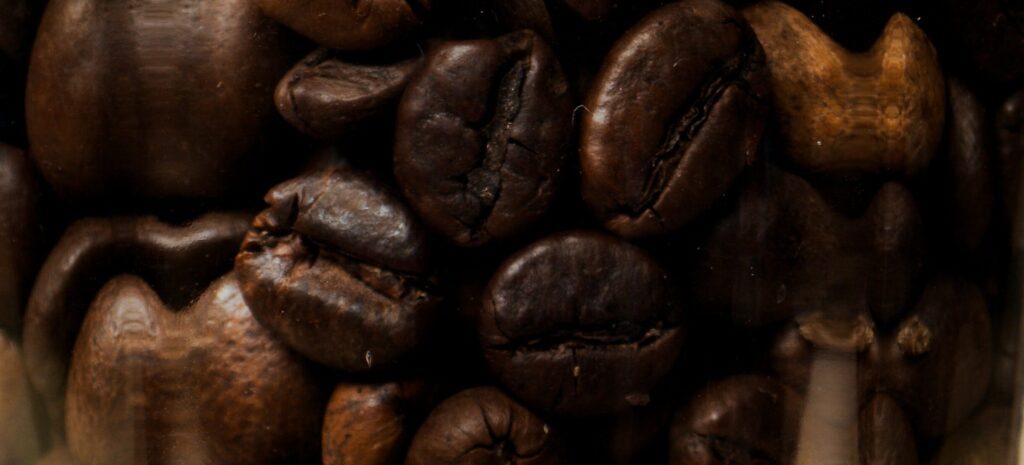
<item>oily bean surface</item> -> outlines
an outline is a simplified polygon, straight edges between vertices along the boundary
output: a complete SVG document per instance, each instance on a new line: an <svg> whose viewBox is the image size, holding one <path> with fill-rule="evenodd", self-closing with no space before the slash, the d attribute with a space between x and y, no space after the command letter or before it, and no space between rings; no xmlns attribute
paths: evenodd
<svg viewBox="0 0 1024 465"><path fill-rule="evenodd" d="M235 262L244 294L257 319L299 352L319 362L346 371L361 372L391 368L421 343L440 299L432 292L428 267L426 233L398 197L370 175L348 168L334 168L297 177L270 190L265 199L270 206L255 218Z"/></svg>
<svg viewBox="0 0 1024 465"><path fill-rule="evenodd" d="M296 64L280 82L275 93L275 100L278 110L287 121L302 132L316 138L325 139L344 135L366 123L394 109L404 89L421 62L419 57L378 58L345 54L328 49L318 49Z"/></svg>
<svg viewBox="0 0 1024 465"><path fill-rule="evenodd" d="M524 31L501 36L497 39L453 42L437 47L427 58L423 70L410 83L399 107L394 149L395 175L406 197L426 223L459 245L478 245L493 239L505 239L515 236L542 217L552 202L559 184L560 172L569 149L571 106L568 84L552 51L535 33Z"/></svg>
<svg viewBox="0 0 1024 465"><path fill-rule="evenodd" d="M466 390L454 395L437 406L417 431L405 462L406 465L429 465L443 463L458 465L469 465L493 463L524 465L558 465L564 462L564 453L561 441L554 431L541 418L493 387L480 387Z"/></svg>
<svg viewBox="0 0 1024 465"><path fill-rule="evenodd" d="M740 171L757 158L764 122L762 103L767 93L767 75L762 48L746 22L731 8L715 0L687 0L664 6L645 17L624 35L611 50L589 93L583 113L580 145L583 197L609 230L628 237L648 236L678 229L710 207L733 183Z"/></svg>
<svg viewBox="0 0 1024 465"><path fill-rule="evenodd" d="M652 389L670 369L678 354L682 343L681 313L679 305L672 295L667 275L653 259L639 248L613 237L593 232L567 232L548 237L532 244L506 260L491 279L485 291L478 329L488 362L503 386L528 405L542 410L565 415L598 415L648 403Z"/></svg>

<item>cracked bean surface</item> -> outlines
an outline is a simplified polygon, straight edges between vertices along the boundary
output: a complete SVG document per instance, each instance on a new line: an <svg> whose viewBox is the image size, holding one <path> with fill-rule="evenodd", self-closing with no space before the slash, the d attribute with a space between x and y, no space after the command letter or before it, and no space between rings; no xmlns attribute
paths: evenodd
<svg viewBox="0 0 1024 465"><path fill-rule="evenodd" d="M257 319L299 352L323 364L351 372L377 371L393 367L421 343L439 302L427 267L427 235L404 205L389 189L369 176L344 167L299 177L275 187L265 198L270 207L255 218L235 262L244 295Z"/></svg>
<svg viewBox="0 0 1024 465"><path fill-rule="evenodd" d="M598 233L578 231L554 235L536 242L509 258L492 278L485 291L478 330L488 363L503 386L531 407L564 415L598 415L646 404L650 397L650 392L670 369L678 354L683 340L679 307L671 294L668 276L652 258L639 248L616 238Z"/></svg>
<svg viewBox="0 0 1024 465"><path fill-rule="evenodd" d="M480 245L493 239L507 239L518 234L541 218L552 203L569 145L571 109L568 84L551 49L533 32L523 31L488 40L452 42L439 47L428 56L422 72L411 81L399 107L394 156L396 178L409 202L426 223L455 243L466 246Z"/></svg>
<svg viewBox="0 0 1024 465"><path fill-rule="evenodd" d="M415 435L405 465L432 465L441 463L455 465L500 464L517 465L553 465L563 463L563 450L560 439L542 419L495 388L491 387L480 387L463 391L442 402L428 417Z"/></svg>
<svg viewBox="0 0 1024 465"><path fill-rule="evenodd" d="M605 60L588 97L581 129L580 149L583 197L609 230L627 237L651 236L678 229L710 207L730 187L739 173L757 157L765 116L762 103L767 92L767 75L763 50L746 22L733 9L715 0L687 0L662 7L641 20L617 42Z"/></svg>

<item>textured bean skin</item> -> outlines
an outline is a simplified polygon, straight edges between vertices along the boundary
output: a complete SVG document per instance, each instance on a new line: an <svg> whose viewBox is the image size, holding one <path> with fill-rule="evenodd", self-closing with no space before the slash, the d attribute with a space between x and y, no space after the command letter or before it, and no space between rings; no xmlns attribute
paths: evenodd
<svg viewBox="0 0 1024 465"><path fill-rule="evenodd" d="M521 465L553 465L564 463L564 454L560 440L554 431L540 418L495 388L482 387L465 390L447 399L434 409L417 432L405 462L406 465L427 465L441 463L457 465L482 465L495 463Z"/></svg>
<svg viewBox="0 0 1024 465"><path fill-rule="evenodd" d="M280 81L275 92L275 102L278 110L287 121L304 133L322 139L343 136L363 124L394 109L406 85L423 61L417 57L381 60L361 59L328 49L318 49L296 64Z"/></svg>
<svg viewBox="0 0 1024 465"><path fill-rule="evenodd" d="M273 188L264 199L270 206L255 218L235 262L244 295L258 320L294 349L320 363L348 371L362 372L392 368L422 342L440 299L430 289L426 233L398 197L369 175L346 168L335 168L304 175Z"/></svg>
<svg viewBox="0 0 1024 465"><path fill-rule="evenodd" d="M560 172L569 149L571 106L568 84L551 49L535 33L524 31L489 40L451 42L437 48L428 56L422 72L410 83L400 105L395 140L395 175L406 197L426 223L457 244L468 246L480 245L493 239L506 239L516 236L543 216L552 202L560 181Z"/></svg>
<svg viewBox="0 0 1024 465"><path fill-rule="evenodd" d="M342 383L335 388L327 407L322 436L323 447L322 459L323 465L391 465L400 463L404 458L411 440L417 414L421 407L423 392L423 382L390 382L381 384L360 384Z"/></svg>
<svg viewBox="0 0 1024 465"><path fill-rule="evenodd" d="M672 297L665 272L639 248L609 236L591 232L568 232L542 239L510 257L493 276L485 291L478 329L488 363L504 387L532 407L565 415L597 415L648 403L650 391L669 370L680 350L683 339L679 303Z"/></svg>
<svg viewBox="0 0 1024 465"><path fill-rule="evenodd" d="M762 102L767 96L767 75L762 48L746 22L731 8L715 0L688 0L667 5L645 17L619 40L609 54L590 91L582 121L580 149L583 197L609 230L627 237L649 236L678 229L711 206L731 186L739 172L757 158L764 121Z"/></svg>

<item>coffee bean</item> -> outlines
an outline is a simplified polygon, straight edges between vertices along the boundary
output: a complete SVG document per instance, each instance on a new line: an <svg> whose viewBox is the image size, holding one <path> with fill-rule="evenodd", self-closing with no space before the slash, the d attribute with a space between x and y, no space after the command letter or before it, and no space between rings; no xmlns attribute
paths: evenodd
<svg viewBox="0 0 1024 465"><path fill-rule="evenodd" d="M181 309L169 309L156 292L137 276L119 276L109 281L97 295L83 323L70 366L67 390L67 437L70 454L77 464L140 464L156 462L273 464L288 460L302 462L316 459L326 395L307 363L257 323L247 307L233 273L212 283L196 301Z"/></svg>
<svg viewBox="0 0 1024 465"><path fill-rule="evenodd" d="M773 367L783 381L792 386L802 389L807 386L808 372L815 347L856 353L858 358L858 390L863 397L875 392L884 392L893 397L906 411L917 433L926 437L938 437L951 431L965 420L987 391L991 372L992 356L991 328L984 298L976 286L965 281L945 278L932 280L910 312L894 327L881 326L861 314L854 323L825 317L792 325L780 334L772 350ZM856 334L857 344L849 344L845 347L828 346L823 334L828 332L835 334Z"/></svg>
<svg viewBox="0 0 1024 465"><path fill-rule="evenodd" d="M848 214L833 205L816 189L800 177L771 168L763 178L756 179L743 188L737 209L713 227L701 250L699 264L694 273L697 299L704 308L729 316L733 322L746 326L758 326L787 319L807 312L820 312L838 318L846 318L861 313L870 314L881 322L893 322L906 312L917 287L924 260L924 233L916 204L910 192L900 183L886 183L868 196L870 203L861 211Z"/></svg>
<svg viewBox="0 0 1024 465"><path fill-rule="evenodd" d="M597 233L580 231L557 234L535 242L507 259L491 279L485 292L478 329L487 360L503 386L529 406L563 415L599 415L646 404L654 387L670 369L680 350L683 339L680 307L671 294L668 276L654 260L640 249L623 241Z"/></svg>
<svg viewBox="0 0 1024 465"><path fill-rule="evenodd" d="M258 320L297 351L321 363L352 372L376 371L392 368L421 344L440 300L431 289L426 234L403 203L386 186L366 174L347 168L338 168L305 175L278 185L264 198L270 206L255 218L235 262L246 300Z"/></svg>
<svg viewBox="0 0 1024 465"><path fill-rule="evenodd" d="M707 209L729 189L739 172L757 158L764 121L761 101L765 98L767 79L763 53L752 31L734 10L716 0L688 0L667 5L644 18L622 37L609 53L583 108L580 148L583 196L608 229L626 237L647 236L676 230Z"/></svg>
<svg viewBox="0 0 1024 465"><path fill-rule="evenodd" d="M0 143L0 237L4 238L0 253L0 328L14 335L20 334L24 309L35 273L45 255L46 237L46 224L44 213L43 187L29 159L22 150Z"/></svg>
<svg viewBox="0 0 1024 465"><path fill-rule="evenodd" d="M980 245L990 225L994 201L991 144L988 136L989 124L984 108L973 92L957 79L950 78L948 82L947 138L945 150L939 155L939 184L932 198L942 202L940 214L944 216L954 243L969 250L976 250Z"/></svg>
<svg viewBox="0 0 1024 465"><path fill-rule="evenodd" d="M919 464L915 437L906 414L896 401L885 394L876 394L861 411L858 440L860 444L859 450L861 463L865 465L915 465Z"/></svg>
<svg viewBox="0 0 1024 465"><path fill-rule="evenodd" d="M446 400L435 408L417 432L405 462L406 465L426 465L442 463L464 465L490 463L528 463L532 465L556 465L564 462L564 454L560 440L554 431L540 418L495 388L481 387L463 391Z"/></svg>
<svg viewBox="0 0 1024 465"><path fill-rule="evenodd" d="M751 465L801 463L852 463L851 459L858 456L860 465L917 465L916 442L904 412L894 401L883 394L874 396L863 406L828 403L817 406L810 405L803 395L766 376L739 375L710 383L677 413L670 434L670 465L703 465L736 464ZM824 430L808 431L809 415L826 415ZM853 409L855 414L853 419L840 419L834 414L837 410ZM831 385L821 385L820 393L834 392Z"/></svg>
<svg viewBox="0 0 1024 465"><path fill-rule="evenodd" d="M99 210L98 200L118 211L140 202L146 211L173 200L221 200L264 189L285 161L268 159L280 142L270 91L293 60L286 49L286 37L247 0L166 3L157 1L54 0L48 3L32 54L25 105L31 154L46 180L71 203Z"/></svg>
<svg viewBox="0 0 1024 465"><path fill-rule="evenodd" d="M328 49L318 49L294 66L279 83L275 93L275 100L278 110L287 121L302 132L317 138L331 138L343 135L372 119L379 117L395 107L406 85L421 63L419 56L384 60L374 57L360 57L341 53Z"/></svg>
<svg viewBox="0 0 1024 465"><path fill-rule="evenodd" d="M941 139L945 111L944 80L936 52L925 34L911 19L900 13L893 15L870 52L851 53L835 43L803 14L783 3L768 1L746 8L743 12L764 48L771 77L776 117L783 137L785 157L802 169L821 174L862 174L883 173L907 175L916 173L928 165Z"/></svg>
<svg viewBox="0 0 1024 465"><path fill-rule="evenodd" d="M424 389L423 382L408 381L379 384L360 384L342 383L336 387L327 407L322 438L323 449L322 459L323 465L397 465L404 458L414 431L418 410L422 409Z"/></svg>
<svg viewBox="0 0 1024 465"><path fill-rule="evenodd" d="M231 269L231 262L246 228L246 215L211 213L180 225L169 225L154 217L89 218L80 220L69 227L43 264L29 299L24 324L24 353L30 379L42 397L54 428L58 433L63 431L65 386L69 363L80 326L99 289L115 276L127 273L141 277L170 308L183 308L205 291L208 284Z"/></svg>
<svg viewBox="0 0 1024 465"><path fill-rule="evenodd" d="M406 197L425 222L457 244L468 246L513 237L540 219L552 203L569 146L571 107L568 85L552 51L533 33L524 31L503 36L496 39L448 43L437 48L428 56L422 72L410 83L400 105L395 140L395 175Z"/></svg>
<svg viewBox="0 0 1024 465"><path fill-rule="evenodd" d="M670 465L765 464L787 464L795 448L796 434L799 424L800 400L797 393L768 377L747 375L741 375L714 382L696 394L690 402L677 412L670 431Z"/></svg>
<svg viewBox="0 0 1024 465"><path fill-rule="evenodd" d="M418 29L431 8L432 0L360 0L352 1L330 0L256 0L259 6L266 15L284 24L301 34L326 47L342 50L368 50L380 48L407 38Z"/></svg>

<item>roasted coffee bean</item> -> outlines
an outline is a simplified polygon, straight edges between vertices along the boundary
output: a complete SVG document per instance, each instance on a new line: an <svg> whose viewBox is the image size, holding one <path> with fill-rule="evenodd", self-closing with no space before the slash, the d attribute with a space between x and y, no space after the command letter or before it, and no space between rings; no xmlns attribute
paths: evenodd
<svg viewBox="0 0 1024 465"><path fill-rule="evenodd" d="M1020 186L1024 157L1024 90L1014 94L1007 99L998 110L996 118L996 131L998 147L997 154L998 170L1000 177L1002 200L1005 218L1012 224L1021 214L1020 208L1024 203L1020 198ZM1018 249L1024 249L1024 242L1016 237L1013 244Z"/></svg>
<svg viewBox="0 0 1024 465"><path fill-rule="evenodd" d="M563 415L599 415L646 404L650 398L650 392L673 365L683 341L680 306L671 293L668 277L658 264L640 248L604 234L580 231L557 234L536 242L508 258L493 276L486 289L478 329L488 363L504 387L531 407Z"/></svg>
<svg viewBox="0 0 1024 465"><path fill-rule="evenodd" d="M266 15L284 24L299 33L326 47L342 50L367 50L380 48L408 37L420 27L431 7L432 0L359 0L353 1L331 0L257 0L256 2Z"/></svg>
<svg viewBox="0 0 1024 465"><path fill-rule="evenodd" d="M696 295L703 308L730 316L731 321L744 326L756 326L788 319L801 314L818 313L845 320L863 312L884 323L893 322L907 311L914 295L924 259L924 239L920 216L914 198L903 185L894 182L886 183L868 196L870 203L858 212L848 213L835 207L801 177L770 168L765 176L745 186L735 210L713 228L701 249L699 262L694 274Z"/></svg>
<svg viewBox="0 0 1024 465"><path fill-rule="evenodd" d="M369 120L376 118L395 107L406 85L421 63L420 56L404 57L392 60L343 54L329 49L318 49L293 67L278 84L275 94L275 100L278 110L285 119L300 131L317 138L331 138L343 135Z"/></svg>
<svg viewBox="0 0 1024 465"><path fill-rule="evenodd" d="M97 465L169 463L277 464L285 461L303 463L316 459L326 395L308 364L258 324L246 306L234 274L229 274L211 284L198 299L183 309L170 309L150 286L137 276L119 276L108 282L95 298L78 336L68 377L66 422L69 451L76 463Z"/></svg>
<svg viewBox="0 0 1024 465"><path fill-rule="evenodd" d="M741 170L757 158L765 120L761 105L767 94L767 76L763 52L752 31L735 11L716 0L685 0L662 7L641 20L614 45L596 79L583 109L580 148L583 196L608 229L626 237L646 236L676 230L707 209L728 190Z"/></svg>
<svg viewBox="0 0 1024 465"><path fill-rule="evenodd" d="M392 368L421 344L440 300L433 290L427 256L427 235L404 204L384 185L368 175L349 168L336 168L302 176L276 186L264 198L270 206L254 219L235 262L245 297L257 319L295 350L323 364L355 373Z"/></svg>
<svg viewBox="0 0 1024 465"><path fill-rule="evenodd" d="M44 204L42 196L43 189L31 162L22 150L0 143L0 236L4 245L0 248L0 328L12 335L20 335L24 309L35 273L45 255L43 248L47 234L43 213Z"/></svg>
<svg viewBox="0 0 1024 465"><path fill-rule="evenodd" d="M32 157L48 182L62 195L85 208L98 208L94 201L101 198L117 211L138 201L146 207L175 200L216 199L263 190L284 160L269 160L278 143L271 90L291 63L283 31L264 18L248 0L166 2L123 0L53 0L48 3L32 54L25 105Z"/></svg>
<svg viewBox="0 0 1024 465"><path fill-rule="evenodd" d="M959 79L948 79L947 139L945 150L940 155L940 167L938 192L934 194L943 205L942 212L955 243L973 251L979 246L990 225L994 201L992 157L988 135L989 126L984 107L974 94Z"/></svg>
<svg viewBox="0 0 1024 465"><path fill-rule="evenodd" d="M914 433L906 414L896 401L884 394L876 394L861 411L860 416L858 440L861 463L865 465L915 465L919 463Z"/></svg>
<svg viewBox="0 0 1024 465"><path fill-rule="evenodd" d="M6 464L31 464L41 455L43 432L46 426L41 423L33 410L35 400L28 378L26 367L23 362L20 347L0 328L0 419L0 463Z"/></svg>
<svg viewBox="0 0 1024 465"><path fill-rule="evenodd" d="M404 465L431 465L441 463L456 465L486 464L490 463L536 465L556 465L564 462L564 454L560 440L554 431L540 418L495 388L483 387L465 390L447 399L434 409L415 435Z"/></svg>
<svg viewBox="0 0 1024 465"><path fill-rule="evenodd" d="M1013 416L1008 408L997 405L990 405L979 411L967 422L946 438L933 463L935 465L988 465L1005 463L1011 455L1010 451L1015 448L1016 442L1011 439L1011 420Z"/></svg>
<svg viewBox="0 0 1024 465"><path fill-rule="evenodd" d="M342 383L336 387L327 407L322 436L322 464L327 465L398 465L405 456L419 413L423 408L424 387L422 382L409 381L380 384L358 384Z"/></svg>
<svg viewBox="0 0 1024 465"><path fill-rule="evenodd" d="M183 308L202 293L208 284L231 269L231 260L246 229L247 217L239 214L209 214L184 224L168 225L153 217L132 217L83 219L69 227L44 263L29 299L24 326L24 348L26 364L32 367L29 377L37 391L41 394L51 421L58 432L63 431L65 385L68 368L79 327L99 289L112 277L126 273L137 275L144 279L171 308Z"/></svg>
<svg viewBox="0 0 1024 465"><path fill-rule="evenodd" d="M409 85L400 105L395 140L395 175L406 197L426 223L459 245L478 245L493 239L506 239L514 236L541 218L551 204L559 183L559 173L569 149L571 106L568 84L551 49L532 32L524 31L489 40L452 42L437 48L428 56L423 70Z"/></svg>
<svg viewBox="0 0 1024 465"><path fill-rule="evenodd" d="M807 387L811 362L815 348L837 350L856 354L858 361L858 389L862 398L873 392L884 392L893 397L906 411L917 433L926 437L938 437L951 431L965 420L987 391L991 373L991 328L984 298L976 286L964 281L945 278L932 280L910 312L893 328L878 325L864 314L846 320L826 317L798 321L780 334L772 350L773 365L781 380L799 389Z"/></svg>
<svg viewBox="0 0 1024 465"><path fill-rule="evenodd" d="M761 376L741 375L714 382L702 390L676 414L670 433L670 465L715 465L738 464L746 465L763 464L780 465L789 463L795 446L800 410L798 394L770 378Z"/></svg>
<svg viewBox="0 0 1024 465"><path fill-rule="evenodd" d="M939 0L936 4L948 41L959 49L960 54L965 56L968 64L964 69L977 74L985 79L999 83L1020 83L1024 76L1024 60L1019 59L1024 55L1024 4L1014 0Z"/></svg>
<svg viewBox="0 0 1024 465"><path fill-rule="evenodd" d="M941 139L945 109L944 78L935 51L924 32L909 18L899 13L892 16L881 36L868 53L851 53L833 42L804 15L783 3L768 1L748 7L743 12L764 48L771 77L777 119L783 138L785 156L801 168L816 173L840 174L885 173L904 175L916 173L928 165Z"/></svg>
<svg viewBox="0 0 1024 465"><path fill-rule="evenodd" d="M856 457L861 465L914 465L918 464L914 435L903 411L893 400L884 395L876 395L861 408L854 397L849 405L836 404L829 396L838 385L823 385L819 390L824 401L821 405L813 405L800 394L769 377L740 375L711 383L678 412L670 432L670 465L695 465L821 463L853 463ZM816 425L813 415L824 415L825 424ZM839 418L836 412L852 412L851 418ZM810 423L815 423L817 430L807 430Z"/></svg>

